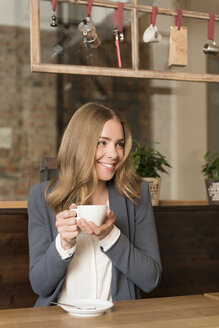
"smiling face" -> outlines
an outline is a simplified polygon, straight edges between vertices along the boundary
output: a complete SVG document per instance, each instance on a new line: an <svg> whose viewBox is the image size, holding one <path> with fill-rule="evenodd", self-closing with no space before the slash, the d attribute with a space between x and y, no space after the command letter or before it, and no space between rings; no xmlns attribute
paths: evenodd
<svg viewBox="0 0 219 328"><path fill-rule="evenodd" d="M121 124L118 120L114 119L109 119L104 125L98 141L95 160L95 165L99 181L108 181L112 179L119 165L122 161L124 156L124 146L125 142L123 129Z"/></svg>

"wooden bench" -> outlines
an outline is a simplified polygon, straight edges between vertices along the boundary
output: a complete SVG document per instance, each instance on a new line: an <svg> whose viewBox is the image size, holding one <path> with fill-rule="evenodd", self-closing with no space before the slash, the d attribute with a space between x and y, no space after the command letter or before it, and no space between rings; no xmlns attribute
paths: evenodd
<svg viewBox="0 0 219 328"><path fill-rule="evenodd" d="M0 261L0 309L7 308L30 307L34 304L36 297L32 291L29 281L28 275L29 267L28 238L27 231L28 227L27 210L26 208L1 208L5 206L0 206L0 248L1 252Z"/></svg>
<svg viewBox="0 0 219 328"><path fill-rule="evenodd" d="M154 208L158 236L163 269L161 283L159 287L149 294L143 297L154 297L173 296L193 294L201 294L207 292L214 292L219 290L219 206L204 205L202 206L158 206Z"/></svg>
<svg viewBox="0 0 219 328"><path fill-rule="evenodd" d="M219 290L219 206L205 206L158 206L154 208L161 255L163 268L162 280L160 285L152 292L148 294L142 293L143 298L154 297L175 296L179 295L200 294L214 292ZM32 307L37 297L32 291L29 281L28 274L29 268L28 245L27 227L28 223L26 204L21 208L10 208L9 204L4 208L0 205L0 247L1 251L0 262L0 309L9 308Z"/></svg>

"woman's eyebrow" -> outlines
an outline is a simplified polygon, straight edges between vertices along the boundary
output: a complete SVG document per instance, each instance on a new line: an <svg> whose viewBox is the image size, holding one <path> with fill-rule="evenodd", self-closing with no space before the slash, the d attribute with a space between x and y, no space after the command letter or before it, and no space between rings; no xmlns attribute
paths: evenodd
<svg viewBox="0 0 219 328"><path fill-rule="evenodd" d="M108 137L100 136L99 139L102 138L100 139L110 140L110 138Z"/></svg>
<svg viewBox="0 0 219 328"><path fill-rule="evenodd" d="M100 136L99 139L110 140L111 140L111 138L102 136ZM121 142L126 140L123 138L119 139L116 141Z"/></svg>

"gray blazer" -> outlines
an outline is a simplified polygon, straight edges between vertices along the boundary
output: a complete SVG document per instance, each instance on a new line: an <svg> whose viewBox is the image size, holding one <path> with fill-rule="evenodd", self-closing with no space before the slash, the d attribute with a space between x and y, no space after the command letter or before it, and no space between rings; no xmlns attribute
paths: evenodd
<svg viewBox="0 0 219 328"><path fill-rule="evenodd" d="M105 253L112 262L112 300L126 300L140 298L140 289L145 292L149 292L157 286L160 280L161 272L161 264L153 212L148 186L147 182L142 182L141 189L141 201L136 205L126 198L120 195L115 188L111 180L108 184L110 208L113 210L116 217L115 225L121 230L121 235L115 244ZM57 230L55 224L55 214L47 205L45 201L44 194L45 188L48 182L44 182L32 187L29 193L28 202L28 230L30 262L30 280L33 291L40 296L34 306L48 306L51 301L55 301L62 287L69 262L74 260L74 255L70 258L66 260L62 260L55 247L55 239L57 235Z"/></svg>

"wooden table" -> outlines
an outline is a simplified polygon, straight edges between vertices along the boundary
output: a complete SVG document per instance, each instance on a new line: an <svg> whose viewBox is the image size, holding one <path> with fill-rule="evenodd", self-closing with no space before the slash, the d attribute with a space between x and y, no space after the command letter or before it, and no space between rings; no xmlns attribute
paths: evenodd
<svg viewBox="0 0 219 328"><path fill-rule="evenodd" d="M219 300L219 292L214 292L216 293L205 293L204 296L217 300Z"/></svg>
<svg viewBox="0 0 219 328"><path fill-rule="evenodd" d="M61 308L56 306L49 307L0 310L0 327L9 328L83 328L87 327L106 328L180 328L219 328L219 301L202 295L193 295L191 296L182 296L162 298L145 299L132 301L120 301L114 302L114 308L110 312L100 316L91 318L82 318L71 316Z"/></svg>

